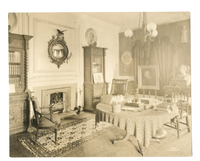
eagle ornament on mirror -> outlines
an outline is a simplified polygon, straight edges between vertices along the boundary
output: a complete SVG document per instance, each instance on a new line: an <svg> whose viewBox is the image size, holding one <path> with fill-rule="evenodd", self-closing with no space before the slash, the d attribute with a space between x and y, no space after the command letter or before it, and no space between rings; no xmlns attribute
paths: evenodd
<svg viewBox="0 0 200 161"><path fill-rule="evenodd" d="M69 54L69 52L68 48L64 39L64 31L65 31L67 30L60 31L62 30L57 29L57 35L53 35L51 40L48 43L48 53L50 60L50 62L56 64L58 68L64 63L65 63L65 60L68 64L68 60L72 57L72 53Z"/></svg>

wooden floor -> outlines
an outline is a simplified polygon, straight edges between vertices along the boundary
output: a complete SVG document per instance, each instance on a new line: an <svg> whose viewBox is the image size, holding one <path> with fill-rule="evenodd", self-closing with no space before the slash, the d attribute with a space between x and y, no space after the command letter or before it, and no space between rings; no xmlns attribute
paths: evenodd
<svg viewBox="0 0 200 161"><path fill-rule="evenodd" d="M187 132L187 130L181 134L180 139L177 139L176 132L175 130L167 127L164 127L169 135L163 140L162 139L160 144L154 141L151 141L150 147L146 150L145 156L148 157L156 157L163 156L161 157L176 156L182 156L180 157L187 156L192 156L192 142L191 137L192 139L192 134ZM105 147L100 145L101 142L106 142L104 143L110 142L109 140L114 136L118 137L118 135L121 137L121 132L122 134L124 130L123 130L118 134L117 133L109 134L109 133L99 137L97 139L82 145L78 148L79 149L74 151L69 155L65 155L62 157L80 157L80 152L80 148L86 152L81 157L89 157L89 153L87 153L91 148L93 145L95 149L99 149L96 153L92 153L92 155L97 156L99 156L98 152L101 151L105 151ZM10 157L35 157L34 155L30 153L30 151L25 148L18 140L19 136L30 135L29 133L25 132L23 133L17 134L10 136ZM135 139L134 135L133 137L132 135L131 137L128 141L121 144L118 144L108 153L113 154L118 154L117 150L119 150L119 154L121 149L125 150L135 157L140 156L134 147L130 149L133 145L132 141L130 141ZM85 118L91 117L95 117L94 113L89 112L85 112L76 116L72 116L64 120L62 120L64 124L67 123L80 119ZM102 139L102 141L99 142L99 139ZM190 116L190 120L191 122L191 118ZM174 149L175 147L175 151L173 151ZM120 157L124 157L126 156L122 156Z"/></svg>

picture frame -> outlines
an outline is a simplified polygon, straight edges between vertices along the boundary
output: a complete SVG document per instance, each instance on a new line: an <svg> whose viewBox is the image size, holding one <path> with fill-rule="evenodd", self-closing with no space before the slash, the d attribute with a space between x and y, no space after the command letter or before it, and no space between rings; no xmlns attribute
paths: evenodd
<svg viewBox="0 0 200 161"><path fill-rule="evenodd" d="M142 66L138 66L138 88L141 89L150 89L159 90L159 70L158 65L140 65Z"/></svg>
<svg viewBox="0 0 200 161"><path fill-rule="evenodd" d="M103 78L103 74L101 73L93 73L94 82L95 84L98 83L103 83L104 82Z"/></svg>
<svg viewBox="0 0 200 161"><path fill-rule="evenodd" d="M86 41L88 44L89 45L95 45L97 42L97 36L95 30L91 28L87 29L87 30L85 34L85 37Z"/></svg>
<svg viewBox="0 0 200 161"><path fill-rule="evenodd" d="M119 55L119 75L122 76L133 76L134 70L134 62L133 60L131 51L127 50L123 50L125 51L121 51Z"/></svg>
<svg viewBox="0 0 200 161"><path fill-rule="evenodd" d="M69 50L67 45L64 39L64 33L59 33L59 31L57 35L53 35L51 40L48 43L48 55L51 63L52 63L56 64L59 69L60 67L63 63L70 58L69 55Z"/></svg>

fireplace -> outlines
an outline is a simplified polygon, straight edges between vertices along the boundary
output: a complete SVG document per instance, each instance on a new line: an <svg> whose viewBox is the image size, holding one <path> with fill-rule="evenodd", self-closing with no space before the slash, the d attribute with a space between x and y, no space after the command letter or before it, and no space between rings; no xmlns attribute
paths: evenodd
<svg viewBox="0 0 200 161"><path fill-rule="evenodd" d="M66 112L71 110L71 89L70 87L66 87L64 88L60 88L46 89L41 91L41 98L42 106L48 106L53 103L54 107L53 111L55 112L59 111L57 112Z"/></svg>

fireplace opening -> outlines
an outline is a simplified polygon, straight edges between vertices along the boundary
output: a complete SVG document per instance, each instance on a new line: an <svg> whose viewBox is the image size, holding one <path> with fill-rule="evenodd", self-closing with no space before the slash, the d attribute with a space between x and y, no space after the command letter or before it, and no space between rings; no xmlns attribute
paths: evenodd
<svg viewBox="0 0 200 161"><path fill-rule="evenodd" d="M67 87L63 88L55 88L42 90L41 92L42 106L47 107L45 106L53 105L53 111L57 113L63 112L63 113L67 112L71 110L71 89L70 87Z"/></svg>
<svg viewBox="0 0 200 161"><path fill-rule="evenodd" d="M63 92L57 92L59 93L54 93L50 94L50 104L54 106L53 107L52 111L55 113L55 112L62 113L64 109L63 94Z"/></svg>

